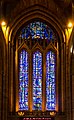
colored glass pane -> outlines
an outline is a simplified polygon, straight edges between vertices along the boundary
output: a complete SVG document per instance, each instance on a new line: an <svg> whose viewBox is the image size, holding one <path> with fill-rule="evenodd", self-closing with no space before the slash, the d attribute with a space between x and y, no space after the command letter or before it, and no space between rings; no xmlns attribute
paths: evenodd
<svg viewBox="0 0 74 120"><path fill-rule="evenodd" d="M27 51L23 50L22 50L19 55L19 110L28 110L28 65L29 67L28 62L28 55Z"/></svg>
<svg viewBox="0 0 74 120"><path fill-rule="evenodd" d="M38 51L36 51L33 55L33 110L41 110L42 108L42 54Z"/></svg>
<svg viewBox="0 0 74 120"><path fill-rule="evenodd" d="M23 40L23 38L26 39L30 39L28 38L35 39L44 39L49 40L47 41L54 40L55 39L55 35L53 31L49 26L42 22L38 21L35 21L29 24L21 30L19 37L20 36Z"/></svg>
<svg viewBox="0 0 74 120"><path fill-rule="evenodd" d="M55 63L56 65L55 60L55 54L51 51L49 51L46 55L46 110L55 110L56 102L56 97L55 84Z"/></svg>

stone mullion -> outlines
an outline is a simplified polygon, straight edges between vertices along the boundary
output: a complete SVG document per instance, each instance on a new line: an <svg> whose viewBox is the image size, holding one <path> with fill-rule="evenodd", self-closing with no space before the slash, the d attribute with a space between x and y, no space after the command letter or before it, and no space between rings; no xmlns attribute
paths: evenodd
<svg viewBox="0 0 74 120"><path fill-rule="evenodd" d="M46 94L45 90L46 82L45 84L46 76L45 78L46 74L46 60L45 53L43 53L43 66L42 64L43 68L43 75L42 88L42 111L44 112L45 111L46 103L45 99L46 95L45 92Z"/></svg>
<svg viewBox="0 0 74 120"><path fill-rule="evenodd" d="M58 85L58 80L59 68L60 67L59 64L60 64L59 57L58 46L58 42L57 44L57 48L56 61L56 111L58 111L59 105L59 101L58 100L59 96Z"/></svg>
<svg viewBox="0 0 74 120"><path fill-rule="evenodd" d="M32 103L33 105L32 101L33 103L32 98L32 87L33 89L32 84L32 55L30 51L29 56L29 104L30 106L29 107L31 113L32 109Z"/></svg>

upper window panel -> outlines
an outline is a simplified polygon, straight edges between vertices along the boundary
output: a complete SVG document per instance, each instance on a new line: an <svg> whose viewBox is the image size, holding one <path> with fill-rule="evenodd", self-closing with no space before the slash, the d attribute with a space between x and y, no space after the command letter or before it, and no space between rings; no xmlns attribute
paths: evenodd
<svg viewBox="0 0 74 120"><path fill-rule="evenodd" d="M29 24L25 27L23 28L20 34L22 38L29 39L29 38L36 39L38 38L43 39L48 39L50 42L50 40L55 38L55 36L52 30L49 26L44 23L39 21L34 21L36 22L33 22Z"/></svg>
<svg viewBox="0 0 74 120"><path fill-rule="evenodd" d="M46 47L50 42L51 40L54 44L55 41L57 41L57 34L53 31L55 30L50 29L52 28L50 27L46 24L43 22L39 21L35 21L30 23L26 26L24 27L23 28L20 32L18 36L18 43L19 41L18 45L20 45L24 40L25 42L28 46L28 47L32 48L35 43L38 42L42 47ZM30 40L30 44L29 42Z"/></svg>

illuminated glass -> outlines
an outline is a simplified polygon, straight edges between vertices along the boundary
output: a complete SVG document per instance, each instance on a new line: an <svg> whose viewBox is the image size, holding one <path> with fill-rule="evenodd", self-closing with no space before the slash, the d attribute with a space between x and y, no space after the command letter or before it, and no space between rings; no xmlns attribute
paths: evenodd
<svg viewBox="0 0 74 120"><path fill-rule="evenodd" d="M21 31L19 37L20 35L21 39L25 38L23 39L30 39L28 38L35 39L44 39L49 40L47 41L54 40L55 39L55 35L52 29L46 24L42 22L38 21L35 21L31 23L24 27Z"/></svg>
<svg viewBox="0 0 74 120"><path fill-rule="evenodd" d="M29 68L28 61L28 55L27 51L23 49L20 53L19 56L19 110L28 110L28 66Z"/></svg>
<svg viewBox="0 0 74 120"><path fill-rule="evenodd" d="M46 110L55 110L56 102L56 96L55 83L55 78L56 80L55 75L55 67L56 61L55 60L55 56L54 52L50 51L46 54Z"/></svg>
<svg viewBox="0 0 74 120"><path fill-rule="evenodd" d="M41 110L42 108L42 54L38 51L36 51L33 55L33 110Z"/></svg>
<svg viewBox="0 0 74 120"><path fill-rule="evenodd" d="M17 46L20 48L19 46L25 44L26 44L27 47L25 48L29 48L30 54L34 56L32 56L33 58L31 59L29 58L32 64L33 70L30 65L30 68L29 66L28 55L27 51L23 49L20 53L19 56L19 110L30 110L27 108L30 108L30 105L28 105L28 93L30 93L30 101L32 101L32 110L42 110L42 95L43 97L42 93L45 93L46 95L46 101L45 105L46 109L44 110L48 110L52 111L57 109L55 109L56 105L56 89L55 91L56 84L55 67L56 66L55 53L51 51L47 52L46 56L45 55L45 51L46 51L48 45L51 43L57 48L58 43L56 38L58 38L56 33L55 33L53 29L51 29L51 26L49 26L45 23L38 20L37 20L30 23L24 27L23 28L20 32L18 36L18 41ZM35 46L36 45L40 45L44 51L43 56L47 58L46 59L46 61L43 60L42 53L41 54L40 49L36 49L38 50L33 52L33 55L31 50L35 50L33 49ZM46 91L42 92L42 79L43 77L43 82L45 82L45 87ZM31 81L30 83L32 83L33 87L31 88L31 92L29 92L29 87L28 82ZM42 61L44 61L46 65L46 67L44 67L44 64L42 64ZM30 76L28 79L29 73L30 71ZM44 71L43 68L45 68L46 69ZM39 44L36 44L37 43ZM45 96L43 98L44 98Z"/></svg>

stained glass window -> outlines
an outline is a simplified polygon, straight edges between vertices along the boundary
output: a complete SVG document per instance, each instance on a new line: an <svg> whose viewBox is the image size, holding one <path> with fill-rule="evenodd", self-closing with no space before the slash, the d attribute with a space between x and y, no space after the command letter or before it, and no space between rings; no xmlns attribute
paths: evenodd
<svg viewBox="0 0 74 120"><path fill-rule="evenodd" d="M19 109L22 110L28 110L28 69L29 65L28 60L28 55L27 51L23 49L20 53L19 56Z"/></svg>
<svg viewBox="0 0 74 120"><path fill-rule="evenodd" d="M50 42L53 44L52 48L54 45L57 50L58 43L56 40L56 38L57 34L49 26L43 22L37 20L37 21L32 22L27 25L23 28L19 34L18 39L19 37L21 38L19 42L17 42L18 49L20 48L19 44L24 47L19 54L19 110L30 110L32 107L32 110L42 110L43 107L46 110L52 111L56 110L56 69L55 71L56 63L56 54L52 51L51 50L47 52L47 54L46 52L48 48L50 48L50 46L47 46L51 43ZM29 51L31 57L29 58L28 55L29 57L27 50ZM32 86L32 88L30 88L31 92L30 90L29 92L29 87ZM30 101L28 98L28 92L29 94ZM28 104L29 101L30 103L31 101L32 105ZM45 105L42 104L44 104L43 102L45 99ZM22 44L22 39L23 41L24 44ZM43 88L43 84L45 85L44 88ZM44 90L45 91L42 91L42 87ZM30 63L29 64L29 59L30 59ZM44 67L45 69L45 70L43 69ZM54 42L51 41L56 41ZM42 51L44 52L39 52ZM36 45L36 49L35 47ZM32 51L33 49L33 53ZM46 55L44 54L46 53ZM32 67L31 65L32 63Z"/></svg>
<svg viewBox="0 0 74 120"><path fill-rule="evenodd" d="M56 97L55 84L56 83L55 78L55 62L56 64L55 58L55 54L51 51L49 51L46 56L46 110L55 110L56 102Z"/></svg>
<svg viewBox="0 0 74 120"><path fill-rule="evenodd" d="M46 39L50 40L55 38L54 32L53 31L49 26L42 22L38 21L35 21L29 24L25 27L23 28L20 34L22 38L29 39L29 38L36 39L34 38Z"/></svg>
<svg viewBox="0 0 74 120"><path fill-rule="evenodd" d="M42 54L38 51L36 51L33 55L33 110L41 110L42 108Z"/></svg>
<svg viewBox="0 0 74 120"><path fill-rule="evenodd" d="M45 42L47 43L44 43L48 45L48 42L49 44L51 40L53 43L56 38L56 36L55 32L52 32L54 31L50 28L52 27L50 27L46 24L43 22L39 21L35 21L28 24L28 25L23 28L19 34L19 39L18 37L19 43L18 42L19 46L23 41L26 41L26 44L30 45L28 43L29 39L31 41L32 40L33 45L35 41L36 43L38 41L40 44L44 42L41 40L45 39L46 41Z"/></svg>

